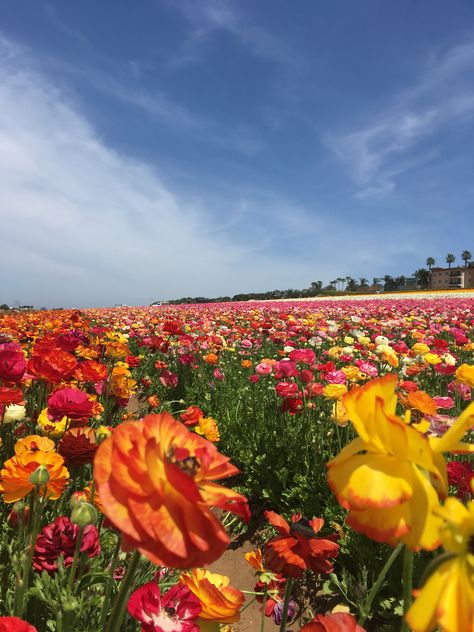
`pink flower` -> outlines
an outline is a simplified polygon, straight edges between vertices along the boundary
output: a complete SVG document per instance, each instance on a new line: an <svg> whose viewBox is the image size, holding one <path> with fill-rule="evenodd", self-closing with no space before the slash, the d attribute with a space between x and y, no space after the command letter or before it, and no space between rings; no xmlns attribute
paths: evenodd
<svg viewBox="0 0 474 632"><path fill-rule="evenodd" d="M454 407L454 400L450 397L434 396L432 399L436 404L439 409L443 409L448 410Z"/></svg>
<svg viewBox="0 0 474 632"><path fill-rule="evenodd" d="M471 401L471 390L469 386L465 384L458 382L454 381L449 383L447 389L450 394L454 393L459 395L464 401Z"/></svg>
<svg viewBox="0 0 474 632"><path fill-rule="evenodd" d="M378 376L378 371L377 367L370 363L366 361L360 360L356 360L354 364L359 368L361 372L373 378Z"/></svg>
<svg viewBox="0 0 474 632"><path fill-rule="evenodd" d="M272 365L266 362L260 362L255 368L255 372L260 375L269 375L272 371Z"/></svg>
<svg viewBox="0 0 474 632"><path fill-rule="evenodd" d="M55 573L58 569L57 562L60 556L63 556L63 563L66 568L72 564L77 540L79 533L79 527L71 522L67 516L60 516L52 523L43 528L38 537L36 542L33 560L33 565L36 570L40 572L44 570L51 574ZM80 550L90 558L95 557L100 554L100 544L98 530L94 525L89 525L84 528Z"/></svg>
<svg viewBox="0 0 474 632"><path fill-rule="evenodd" d="M298 375L298 369L296 363L290 360L283 360L276 363L275 368L276 372L282 376L286 378L290 377L294 377Z"/></svg>
<svg viewBox="0 0 474 632"><path fill-rule="evenodd" d="M5 350L0 352L0 379L6 382L19 382L25 373L27 365L22 352L14 350Z"/></svg>
<svg viewBox="0 0 474 632"><path fill-rule="evenodd" d="M328 383L335 384L344 384L347 380L346 376L343 371L336 370L335 371L331 371L326 373L322 376Z"/></svg>
<svg viewBox="0 0 474 632"><path fill-rule="evenodd" d="M220 380L222 380L221 381L225 379L225 375L219 368L215 368L213 374L215 379Z"/></svg>
<svg viewBox="0 0 474 632"><path fill-rule="evenodd" d="M141 622L141 632L199 632L199 626L195 621L202 609L200 601L189 589L182 584L176 584L162 596L158 585L154 582L149 582L132 593L128 603L128 610L131 616Z"/></svg>

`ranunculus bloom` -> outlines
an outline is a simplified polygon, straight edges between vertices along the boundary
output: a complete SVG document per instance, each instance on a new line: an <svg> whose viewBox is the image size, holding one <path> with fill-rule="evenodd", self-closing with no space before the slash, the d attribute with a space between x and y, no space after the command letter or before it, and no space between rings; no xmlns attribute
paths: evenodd
<svg viewBox="0 0 474 632"><path fill-rule="evenodd" d="M70 566L73 561L76 544L80 529L78 525L72 523L68 517L64 516L60 516L42 529L36 541L33 559L33 567L40 572L44 570L51 574L55 573L59 569L57 564L59 557L63 556L63 563L65 567ZM83 529L80 551L85 554L90 558L95 557L100 554L100 547L99 534L97 528L90 524Z"/></svg>
<svg viewBox="0 0 474 632"><path fill-rule="evenodd" d="M15 454L18 455L28 452L34 452L38 451L47 452L54 452L56 447L54 442L49 438L38 435L30 435L17 441L14 447Z"/></svg>
<svg viewBox="0 0 474 632"><path fill-rule="evenodd" d="M77 360L73 355L61 349L55 348L43 354L36 354L31 357L28 362L28 372L34 375L38 378L54 383L69 379L77 365Z"/></svg>
<svg viewBox="0 0 474 632"><path fill-rule="evenodd" d="M474 365L463 364L458 367L455 373L455 376L458 381L474 389Z"/></svg>
<svg viewBox="0 0 474 632"><path fill-rule="evenodd" d="M180 580L193 594L197 596L202 606L202 611L199 616L200 619L215 621L221 623L230 623L239 621L240 617L240 611L245 599L243 593L239 590L229 585L230 581L228 577L208 571L204 569L194 568L191 572L182 574Z"/></svg>
<svg viewBox="0 0 474 632"><path fill-rule="evenodd" d="M22 378L26 370L26 361L22 352L11 350L2 350L0 353L0 380L7 382L19 382Z"/></svg>
<svg viewBox="0 0 474 632"><path fill-rule="evenodd" d="M78 381L95 383L106 379L108 374L107 367L100 362L92 360L86 360L78 365L74 372L74 376Z"/></svg>
<svg viewBox="0 0 474 632"><path fill-rule="evenodd" d="M412 632L430 632L438 626L445 632L473 631L474 624L474 500L464 506L458 499L448 498L443 508L439 508L437 512L446 521L441 531L441 538L444 549L452 554L451 558L436 567L417 596L406 617L408 623Z"/></svg>
<svg viewBox="0 0 474 632"><path fill-rule="evenodd" d="M32 626L27 622L17 617L11 616L5 617L0 617L0 632L37 632L36 627Z"/></svg>
<svg viewBox="0 0 474 632"><path fill-rule="evenodd" d="M83 465L92 462L98 446L94 429L89 427L73 428L67 431L63 436L58 446L58 451L64 458L68 465Z"/></svg>
<svg viewBox="0 0 474 632"><path fill-rule="evenodd" d="M205 416L203 412L199 407L193 405L188 407L185 411L180 414L180 418L186 426L190 426L194 425L198 423L200 418Z"/></svg>
<svg viewBox="0 0 474 632"><path fill-rule="evenodd" d="M201 417L199 420L198 425L194 428L195 432L205 437L209 442L215 443L220 440L220 435L218 427L216 421L211 417Z"/></svg>
<svg viewBox="0 0 474 632"><path fill-rule="evenodd" d="M472 464L466 461L462 462L456 461L452 461L447 464L448 480L449 484L455 486L457 489L456 496L463 500L472 496L471 487L471 480L474 480L474 469Z"/></svg>
<svg viewBox="0 0 474 632"><path fill-rule="evenodd" d="M271 511L265 511L265 517L277 530L279 535L265 544L265 564L274 572L281 573L286 577L300 577L307 568L318 574L331 572L333 568L330 558L337 557L339 550L339 545L332 539L318 538L317 534L324 524L324 520L320 518L315 518L309 521L298 515L293 515L291 527L284 518Z"/></svg>
<svg viewBox="0 0 474 632"><path fill-rule="evenodd" d="M424 414L431 415L435 414L438 408L436 403L426 392L419 390L413 392L409 392L406 398L409 407L417 410Z"/></svg>
<svg viewBox="0 0 474 632"><path fill-rule="evenodd" d="M345 613L333 613L335 614L323 615L316 615L313 620L302 627L300 632L365 632L365 629L358 625L356 620L352 615Z"/></svg>
<svg viewBox="0 0 474 632"><path fill-rule="evenodd" d="M195 621L201 611L201 605L199 599L187 588L181 584L177 584L168 590L165 594L161 595L159 586L153 581L142 586L131 594L128 604L128 611L132 617L141 622L141 632L199 632L199 626Z"/></svg>
<svg viewBox="0 0 474 632"><path fill-rule="evenodd" d="M78 420L85 419L91 416L93 409L93 403L89 398L88 394L78 389L66 387L55 391L48 399L48 414L55 420L59 420L63 417L67 417L71 420Z"/></svg>
<svg viewBox="0 0 474 632"><path fill-rule="evenodd" d="M24 405L18 404L11 404L6 406L3 413L3 423L10 423L14 422L21 421L25 418L26 410Z"/></svg>
<svg viewBox="0 0 474 632"><path fill-rule="evenodd" d="M328 482L341 505L350 511L346 521L351 527L380 542L388 542L393 545L399 540L413 550L423 549L432 550L438 546L441 520L432 511L439 506L438 493L446 497L448 490L445 461L442 452L453 451L474 451L473 445L460 443L461 438L474 422L474 405L470 405L447 432L440 438L428 438L395 414L397 402L395 391L398 376L389 374L382 378L376 378L361 388L351 390L343 399L349 418L359 436L328 463Z"/></svg>
<svg viewBox="0 0 474 632"><path fill-rule="evenodd" d="M229 540L222 525L212 511L212 507L225 507L230 511L232 503L246 502L245 497L214 482L238 473L238 469L229 463L229 459L218 452L214 445L188 430L168 413L147 415L142 421L124 423L116 428L113 434L100 445L94 460L94 475L105 513L114 526L122 532L123 546L129 550L135 548L156 564L185 569L210 563L216 560L228 546Z"/></svg>
<svg viewBox="0 0 474 632"><path fill-rule="evenodd" d="M2 405L19 404L24 402L24 397L23 393L21 389L17 387L11 387L0 386L0 406Z"/></svg>
<svg viewBox="0 0 474 632"><path fill-rule="evenodd" d="M29 494L35 486L29 479L30 475L41 465L47 466L50 477L45 488L41 485L40 493L54 500L60 497L69 479L69 472L64 466L64 460L60 455L54 452L43 452L39 450L30 452L26 451L14 456L5 462L0 473L0 492L3 496L3 500L9 504L23 498Z"/></svg>

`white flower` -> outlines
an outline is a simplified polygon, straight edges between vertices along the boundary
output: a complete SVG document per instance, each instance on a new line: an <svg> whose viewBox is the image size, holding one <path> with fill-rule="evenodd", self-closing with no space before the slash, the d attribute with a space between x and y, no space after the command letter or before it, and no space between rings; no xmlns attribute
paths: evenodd
<svg viewBox="0 0 474 632"><path fill-rule="evenodd" d="M6 407L4 413L3 419L3 423L11 423L17 421L22 421L25 417L25 405L11 404Z"/></svg>

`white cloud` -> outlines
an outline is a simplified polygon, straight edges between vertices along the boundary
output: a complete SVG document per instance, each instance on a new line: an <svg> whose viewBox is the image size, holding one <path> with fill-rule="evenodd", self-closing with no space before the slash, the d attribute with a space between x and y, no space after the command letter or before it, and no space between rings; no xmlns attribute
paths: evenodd
<svg viewBox="0 0 474 632"><path fill-rule="evenodd" d="M423 141L432 139L436 133L451 124L461 122L474 115L474 43L468 43L454 48L444 54L433 57L414 85L396 97L392 105L378 115L375 120L363 128L326 138L327 143L348 167L358 187L357 197L369 197L387 194L395 189L398 176L405 172L433 159L438 153L432 149L428 151L422 147Z"/></svg>

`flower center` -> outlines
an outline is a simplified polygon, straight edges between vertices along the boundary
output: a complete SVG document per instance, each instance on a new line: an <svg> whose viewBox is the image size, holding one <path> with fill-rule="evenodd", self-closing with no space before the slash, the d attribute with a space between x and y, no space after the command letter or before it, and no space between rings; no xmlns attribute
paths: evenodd
<svg viewBox="0 0 474 632"><path fill-rule="evenodd" d="M168 462L174 464L182 471L191 477L195 477L200 467L200 463L197 457L190 455L189 451L185 448L171 446L166 453L166 458Z"/></svg>
<svg viewBox="0 0 474 632"><path fill-rule="evenodd" d="M318 537L317 536L309 521L303 517L296 522L291 524L290 529L290 533L295 536L300 535L304 537L309 539Z"/></svg>

